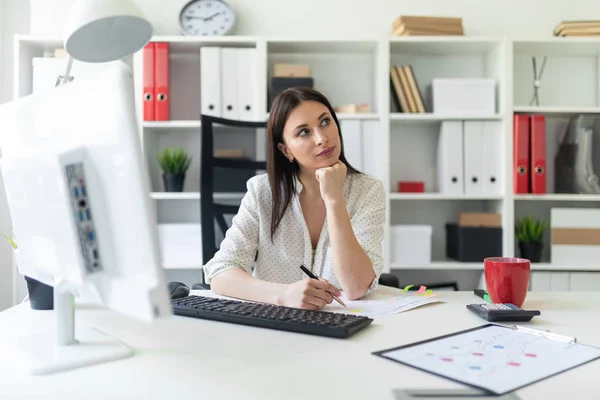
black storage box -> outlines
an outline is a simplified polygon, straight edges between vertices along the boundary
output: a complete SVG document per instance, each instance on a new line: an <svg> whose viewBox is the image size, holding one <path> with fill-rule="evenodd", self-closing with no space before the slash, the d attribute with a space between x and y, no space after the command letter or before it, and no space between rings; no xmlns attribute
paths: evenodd
<svg viewBox="0 0 600 400"><path fill-rule="evenodd" d="M271 104L277 95L289 88L296 87L306 87L313 88L314 82L313 77L273 77L271 83L271 96L269 104Z"/></svg>
<svg viewBox="0 0 600 400"><path fill-rule="evenodd" d="M462 262L481 262L488 257L493 257L502 256L502 227L468 227L460 226L455 223L448 223L446 226L446 257Z"/></svg>

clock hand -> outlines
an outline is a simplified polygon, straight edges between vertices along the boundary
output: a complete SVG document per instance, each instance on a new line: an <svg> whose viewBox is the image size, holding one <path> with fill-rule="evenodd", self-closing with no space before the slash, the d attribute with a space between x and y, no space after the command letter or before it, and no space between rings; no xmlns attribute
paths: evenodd
<svg viewBox="0 0 600 400"><path fill-rule="evenodd" d="M216 16L220 15L221 13L222 12L217 12L217 13L212 15L206 19L205 20L205 21L210 20L211 20Z"/></svg>
<svg viewBox="0 0 600 400"><path fill-rule="evenodd" d="M188 21L192 19L201 19L205 21L206 21L208 20L204 18L199 16L186 16L186 17Z"/></svg>

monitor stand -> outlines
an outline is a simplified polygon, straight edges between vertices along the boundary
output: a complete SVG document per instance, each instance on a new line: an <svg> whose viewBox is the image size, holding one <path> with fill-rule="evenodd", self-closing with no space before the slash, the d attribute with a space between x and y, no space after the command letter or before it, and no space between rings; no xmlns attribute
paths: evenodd
<svg viewBox="0 0 600 400"><path fill-rule="evenodd" d="M14 325L0 333L0 353L4 361L15 367L20 367L32 375L48 374L116 360L126 358L133 355L133 349L113 338L94 328L80 325L75 330L75 305L73 293L68 284L59 284L54 286L54 310L44 311L28 309L26 313L18 309L18 319Z"/></svg>

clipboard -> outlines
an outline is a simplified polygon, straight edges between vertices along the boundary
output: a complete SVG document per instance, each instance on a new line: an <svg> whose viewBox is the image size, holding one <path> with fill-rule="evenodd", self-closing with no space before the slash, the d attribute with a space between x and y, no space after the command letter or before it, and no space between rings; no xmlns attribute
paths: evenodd
<svg viewBox="0 0 600 400"><path fill-rule="evenodd" d="M523 327L512 327L491 323L477 327L393 348L373 352L374 355L478 389L495 396L503 395L582 365L600 358L600 348L578 343L575 338Z"/></svg>

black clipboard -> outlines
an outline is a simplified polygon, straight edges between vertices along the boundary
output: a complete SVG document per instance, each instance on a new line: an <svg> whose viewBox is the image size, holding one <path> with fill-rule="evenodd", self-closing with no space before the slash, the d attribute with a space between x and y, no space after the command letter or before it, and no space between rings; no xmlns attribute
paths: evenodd
<svg viewBox="0 0 600 400"><path fill-rule="evenodd" d="M592 346L579 344L575 338L558 335L550 332L515 326L511 327L498 324L490 323L476 327L420 341L405 345L373 352L372 354L440 377L478 389L492 396L504 395L515 391L522 388L578 367L593 361L600 359L600 348ZM492 328L493 327L540 337L544 340L549 340L553 342L560 342L567 347L575 346L587 348L594 353L586 360L573 365L531 380L518 386L510 388L510 390L493 390L485 386L459 379L448 374L437 372L391 356L390 353L400 350L403 350L446 339Z"/></svg>

